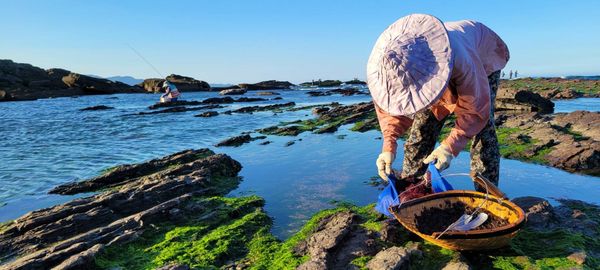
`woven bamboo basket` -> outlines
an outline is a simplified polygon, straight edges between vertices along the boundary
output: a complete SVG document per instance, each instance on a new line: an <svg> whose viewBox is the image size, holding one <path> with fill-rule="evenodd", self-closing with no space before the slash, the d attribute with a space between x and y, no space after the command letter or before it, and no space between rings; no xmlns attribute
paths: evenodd
<svg viewBox="0 0 600 270"><path fill-rule="evenodd" d="M405 228L432 243L441 247L453 250L478 250L495 249L508 245L511 239L515 237L519 230L523 225L525 221L525 215L522 209L510 201L494 186L486 202L486 194L481 192L465 190L456 190L437 193L418 198L390 208L390 211L395 217ZM476 229L464 232L454 231L449 231L443 234L438 238L441 232L436 232L430 235L422 233L416 228L416 217L420 215L423 210L434 207L443 208L448 203L461 203L471 207L476 208L483 203L482 208L493 214L500 218L507 220L508 224L504 226L492 229Z"/></svg>

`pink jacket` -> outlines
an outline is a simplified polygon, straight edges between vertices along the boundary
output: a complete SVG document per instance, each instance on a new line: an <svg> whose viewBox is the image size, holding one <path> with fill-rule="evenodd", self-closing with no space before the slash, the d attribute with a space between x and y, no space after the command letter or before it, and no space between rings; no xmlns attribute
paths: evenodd
<svg viewBox="0 0 600 270"><path fill-rule="evenodd" d="M488 77L491 73L502 69L506 64L509 58L509 52L505 43L490 29L481 23L465 20L445 23L454 57L454 65L450 79L449 85L442 96L430 109L439 121L451 113L456 114L456 122L448 137L442 143L449 147L455 156L464 148L468 140L480 132L490 120L490 91ZM379 122L383 135L383 151L396 152L397 140L412 124L412 120L404 116L392 116L375 105Z"/></svg>

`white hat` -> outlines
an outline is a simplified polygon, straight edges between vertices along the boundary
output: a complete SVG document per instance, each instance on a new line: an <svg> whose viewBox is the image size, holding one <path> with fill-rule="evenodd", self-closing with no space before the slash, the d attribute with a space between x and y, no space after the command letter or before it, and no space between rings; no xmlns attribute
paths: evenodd
<svg viewBox="0 0 600 270"><path fill-rule="evenodd" d="M367 66L367 82L374 102L382 109L393 115L410 115L428 107L441 97L449 81L453 64L453 57L447 31L440 20L430 15L420 14L414 14L399 19L387 28L379 37L371 53Z"/></svg>

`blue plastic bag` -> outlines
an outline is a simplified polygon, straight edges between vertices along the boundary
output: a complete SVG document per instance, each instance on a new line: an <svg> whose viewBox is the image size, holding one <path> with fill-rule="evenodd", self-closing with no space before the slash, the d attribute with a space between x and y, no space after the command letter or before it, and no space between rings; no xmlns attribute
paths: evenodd
<svg viewBox="0 0 600 270"><path fill-rule="evenodd" d="M392 173L388 177L388 184L379 195L377 203L375 209L379 212L389 217L393 215L389 212L388 208L394 205L398 205L399 203L398 193L395 188L395 182L398 181Z"/></svg>
<svg viewBox="0 0 600 270"><path fill-rule="evenodd" d="M437 169L434 165L434 163L433 162L428 165L428 171L430 172L432 189L434 193L442 192L446 191L453 190L453 188L447 180L441 176L441 175Z"/></svg>

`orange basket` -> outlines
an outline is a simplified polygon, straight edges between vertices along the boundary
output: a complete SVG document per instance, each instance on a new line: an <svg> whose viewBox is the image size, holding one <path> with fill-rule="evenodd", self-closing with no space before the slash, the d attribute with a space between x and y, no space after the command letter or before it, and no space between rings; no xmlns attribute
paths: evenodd
<svg viewBox="0 0 600 270"><path fill-rule="evenodd" d="M486 179L479 175L473 175L473 179L477 182L489 187L490 194L466 190L454 190L427 195L404 203L398 206L392 206L389 210L394 216L404 227L427 241L444 248L455 250L476 250L495 249L508 245L511 239L515 237L518 232L525 222L525 214L521 208L507 199L501 191ZM458 203L475 208L481 206L481 208L494 215L502 219L506 220L509 224L493 229L477 229L466 231L461 231L435 232L430 235L421 232L417 229L416 222L416 218L421 215L424 210L435 207L443 209L447 205L452 205L452 203Z"/></svg>

